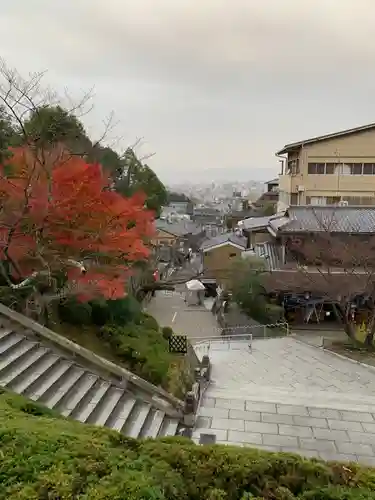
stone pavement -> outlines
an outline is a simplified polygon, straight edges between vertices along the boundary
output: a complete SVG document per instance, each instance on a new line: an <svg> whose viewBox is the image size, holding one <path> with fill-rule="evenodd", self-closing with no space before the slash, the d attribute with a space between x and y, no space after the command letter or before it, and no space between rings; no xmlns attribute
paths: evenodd
<svg viewBox="0 0 375 500"><path fill-rule="evenodd" d="M251 352L246 343L237 343L229 350L225 344L212 345L209 350L212 363L212 383L206 392L201 405L193 438L198 443L201 434L215 434L217 443L259 448L267 450L292 452L309 457L316 457L328 460L355 461L375 466L375 371L343 359L323 350L298 342L293 337L279 339L255 340Z"/></svg>
<svg viewBox="0 0 375 500"><path fill-rule="evenodd" d="M186 335L190 337L210 337L219 335L218 325L214 315L203 306L188 306L184 301L184 285L176 286L176 292L160 291L156 292L155 297L151 300L146 309L148 313L155 317L155 318L161 326L169 326L173 329L175 333Z"/></svg>

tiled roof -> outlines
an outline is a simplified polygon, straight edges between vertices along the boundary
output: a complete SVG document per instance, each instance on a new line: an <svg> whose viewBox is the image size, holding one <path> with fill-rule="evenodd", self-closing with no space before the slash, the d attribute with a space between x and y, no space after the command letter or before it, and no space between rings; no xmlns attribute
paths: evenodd
<svg viewBox="0 0 375 500"><path fill-rule="evenodd" d="M242 237L237 235L233 233L225 233L215 237L205 240L201 245L200 249L204 251L215 248L215 247L223 245L227 243L232 243L245 249L247 245L247 238Z"/></svg>
<svg viewBox="0 0 375 500"><path fill-rule="evenodd" d="M254 249L257 257L260 257L265 259L266 268L271 271L273 270L280 269L281 263L281 251L280 247L274 244L269 242L264 243L256 244Z"/></svg>
<svg viewBox="0 0 375 500"><path fill-rule="evenodd" d="M184 236L189 234L196 235L200 234L203 230L198 225L191 221L185 220L187 221L170 222L172 223L162 220L158 219L154 222L157 229L165 231L173 235L178 236Z"/></svg>
<svg viewBox="0 0 375 500"><path fill-rule="evenodd" d="M293 233L298 232L331 232L354 233L375 233L375 207L333 207L303 206L296 206L288 209L287 214L288 218L284 225L280 229L281 232ZM276 223L272 220L271 227Z"/></svg>
<svg viewBox="0 0 375 500"><path fill-rule="evenodd" d="M317 268L308 270L290 269L275 270L262 275L262 282L268 292L290 292L299 293L308 292L327 297L332 300L339 300L340 296L349 298L354 296L371 292L373 286L372 281L367 273L356 272L356 273L337 272L329 272Z"/></svg>
<svg viewBox="0 0 375 500"><path fill-rule="evenodd" d="M199 215L197 216L206 215L204 216L209 215L220 216L221 214L219 210L215 208L209 207L204 207L202 208L194 208L193 215Z"/></svg>
<svg viewBox="0 0 375 500"><path fill-rule="evenodd" d="M253 217L247 218L241 221L241 227L246 230L254 230L252 229L267 227L269 223L269 222L272 217L266 216L268 217Z"/></svg>

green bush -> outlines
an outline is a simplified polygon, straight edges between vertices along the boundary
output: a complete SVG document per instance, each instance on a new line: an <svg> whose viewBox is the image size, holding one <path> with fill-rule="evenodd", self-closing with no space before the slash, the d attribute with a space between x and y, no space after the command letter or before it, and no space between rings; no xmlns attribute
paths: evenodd
<svg viewBox="0 0 375 500"><path fill-rule="evenodd" d="M59 303L58 309L59 317L63 322L69 323L75 325L88 325L92 322L91 318L92 312L92 308L90 304L86 302L79 302L76 298L72 297L63 301Z"/></svg>
<svg viewBox="0 0 375 500"><path fill-rule="evenodd" d="M169 352L168 347L168 343L163 337L156 322L157 329L149 328L150 324L154 324L150 317L145 319L145 323L139 324L131 323L123 327L113 326L106 326L102 328L102 334L104 339L110 343L116 354L128 367L131 371L155 384L167 388L169 367L174 358Z"/></svg>
<svg viewBox="0 0 375 500"><path fill-rule="evenodd" d="M168 327L163 327L162 330L162 334L164 338L164 339L168 340L172 337L173 333L173 332L172 328Z"/></svg>
<svg viewBox="0 0 375 500"><path fill-rule="evenodd" d="M31 415L21 410L25 403L23 398L6 393L0 396L0 500L42 500L46 499L107 500L291 500L373 500L375 496L375 470L362 468L354 464L337 464L305 459L291 454L276 454L259 451L255 449L226 446L197 446L188 440L181 438L136 441L110 430L81 424L68 419L57 418L52 415Z"/></svg>
<svg viewBox="0 0 375 500"><path fill-rule="evenodd" d="M144 328L152 330L159 331L159 325L155 318L153 316L149 315L146 313L142 313L139 318L136 322L144 327Z"/></svg>
<svg viewBox="0 0 375 500"><path fill-rule="evenodd" d="M128 296L122 299L102 301L95 301L91 302L92 312L92 321L94 325L101 326L108 324L123 325L132 321L139 321L141 316L141 307L137 300L131 296Z"/></svg>

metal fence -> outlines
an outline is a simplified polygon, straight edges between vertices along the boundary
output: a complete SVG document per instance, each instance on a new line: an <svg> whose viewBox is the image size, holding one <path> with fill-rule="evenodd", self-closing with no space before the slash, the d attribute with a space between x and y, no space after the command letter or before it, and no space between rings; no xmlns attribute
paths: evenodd
<svg viewBox="0 0 375 500"><path fill-rule="evenodd" d="M212 344L216 345L223 344L227 344L228 349L241 349L245 346L251 350L252 350L253 339L267 339L285 337L290 335L290 329L288 323L284 322L279 323L263 325L241 326L234 328L235 333L231 333L230 328L218 329L219 335L210 336L190 337L189 340L195 349L203 348L208 353Z"/></svg>
<svg viewBox="0 0 375 500"><path fill-rule="evenodd" d="M204 335L193 337L189 337L189 339L192 343L213 338L217 338L223 341L225 341L233 338L238 340L242 337L251 335L252 338L264 338L262 339L271 338L284 337L290 335L290 328L288 322L279 322L272 324L267 324L227 327L223 328L219 327L210 330L215 334L210 336Z"/></svg>

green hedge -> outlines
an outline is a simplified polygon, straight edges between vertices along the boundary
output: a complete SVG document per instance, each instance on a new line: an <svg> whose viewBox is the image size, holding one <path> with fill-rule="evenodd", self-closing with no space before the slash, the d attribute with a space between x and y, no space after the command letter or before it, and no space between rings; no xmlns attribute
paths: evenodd
<svg viewBox="0 0 375 500"><path fill-rule="evenodd" d="M80 424L67 419L55 418L52 413L18 396L2 393L0 397L0 500L7 500L105 500L268 500L370 500L375 498L375 471L352 464L330 464L306 459L290 454L273 454L252 449L218 446L202 447L181 438L170 438L159 440L134 441L107 429Z"/></svg>
<svg viewBox="0 0 375 500"><path fill-rule="evenodd" d="M168 341L164 339L154 318L146 316L140 324L130 323L123 327L115 326L107 326L103 327L101 333L104 339L110 344L117 356L127 365L130 370L154 384L167 388L168 386L168 376L169 368L174 359L173 355L170 354L168 348Z"/></svg>
<svg viewBox="0 0 375 500"><path fill-rule="evenodd" d="M62 301L59 305L59 317L61 321L76 325L91 325L102 326L108 324L115 324L121 326L132 321L140 321L142 315L140 304L131 295L122 299L114 300L100 300L83 303L78 301L75 297Z"/></svg>

